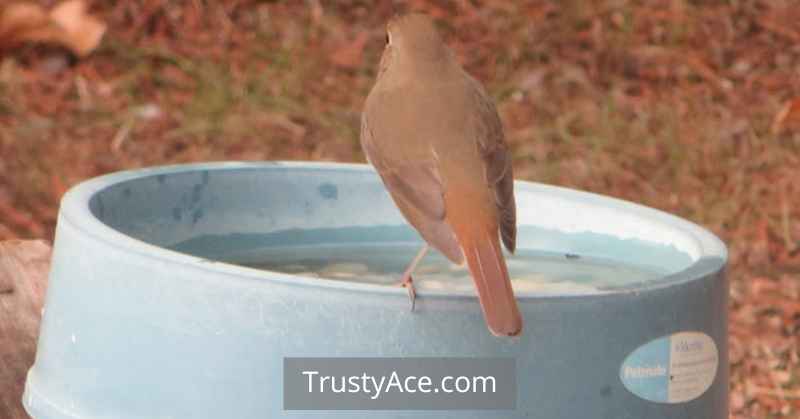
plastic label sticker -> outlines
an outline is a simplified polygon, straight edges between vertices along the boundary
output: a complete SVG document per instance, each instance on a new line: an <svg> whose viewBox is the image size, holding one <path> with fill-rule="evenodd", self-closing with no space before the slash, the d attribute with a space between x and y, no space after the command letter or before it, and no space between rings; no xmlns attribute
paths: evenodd
<svg viewBox="0 0 800 419"><path fill-rule="evenodd" d="M680 332L653 340L639 347L627 356L620 367L620 378L626 388L634 394L646 400L662 403L681 403L693 400L701 396L713 383L718 367L718 350L712 338L702 332Z"/></svg>

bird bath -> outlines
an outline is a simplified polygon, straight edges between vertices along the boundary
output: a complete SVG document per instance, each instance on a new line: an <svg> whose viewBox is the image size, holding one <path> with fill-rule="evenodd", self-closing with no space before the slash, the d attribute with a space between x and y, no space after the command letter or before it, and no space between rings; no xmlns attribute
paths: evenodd
<svg viewBox="0 0 800 419"><path fill-rule="evenodd" d="M521 338L495 338L486 328L474 290L465 269L449 265L438 253L429 255L415 276L419 296L413 313L405 290L395 284L421 241L399 214L375 173L365 165L282 163L219 163L170 166L117 173L86 181L65 194L58 219L53 261L35 364L29 372L23 404L34 419L69 418L230 418L329 417L330 411L284 410L284 357L457 357L514 359L516 374L515 405L506 410L420 411L383 410L338 412L349 418L429 417L500 418L727 418L728 389L726 248L715 236L694 224L657 210L598 195L527 182L516 182L519 230L517 254L507 259L525 327Z"/></svg>

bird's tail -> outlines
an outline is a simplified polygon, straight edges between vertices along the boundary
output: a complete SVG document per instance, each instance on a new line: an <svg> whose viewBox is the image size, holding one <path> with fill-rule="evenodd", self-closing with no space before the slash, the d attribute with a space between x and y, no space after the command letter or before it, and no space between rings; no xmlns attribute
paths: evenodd
<svg viewBox="0 0 800 419"><path fill-rule="evenodd" d="M496 227L495 229L470 229L473 234L457 234L470 271L474 280L485 319L489 329L495 336L515 336L520 334L522 330L522 319L514 295L504 257L500 245Z"/></svg>

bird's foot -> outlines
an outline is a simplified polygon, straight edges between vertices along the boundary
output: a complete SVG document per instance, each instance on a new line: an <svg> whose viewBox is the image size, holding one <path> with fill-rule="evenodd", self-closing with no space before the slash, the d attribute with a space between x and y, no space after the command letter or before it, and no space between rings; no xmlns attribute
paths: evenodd
<svg viewBox="0 0 800 419"><path fill-rule="evenodd" d="M408 294L411 306L410 311L413 312L415 308L416 292L413 283L413 279L411 274L407 274L402 277L400 285L407 289Z"/></svg>

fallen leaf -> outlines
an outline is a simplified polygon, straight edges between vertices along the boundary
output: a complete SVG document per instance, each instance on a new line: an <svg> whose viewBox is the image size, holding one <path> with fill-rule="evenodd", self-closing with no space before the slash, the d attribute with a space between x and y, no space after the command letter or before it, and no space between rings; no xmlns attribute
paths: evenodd
<svg viewBox="0 0 800 419"><path fill-rule="evenodd" d="M62 39L64 44L79 56L86 56L98 46L106 29L106 25L98 19L87 14L87 6L84 0L68 0L61 3L52 9L50 13L51 20L64 30L66 37Z"/></svg>
<svg viewBox="0 0 800 419"><path fill-rule="evenodd" d="M289 116L282 114L271 113L269 114L265 114L262 118L267 126L284 130L294 137L300 138L304 136L307 131L306 127L293 121Z"/></svg>
<svg viewBox="0 0 800 419"><path fill-rule="evenodd" d="M794 99L787 101L778 113L774 117L771 127L771 131L773 135L779 134L787 129L791 129L796 130L800 128L800 98L794 98Z"/></svg>
<svg viewBox="0 0 800 419"><path fill-rule="evenodd" d="M0 47L5 48L10 48L15 46L29 37L31 32L34 32L48 25L49 19L45 10L41 6L29 3L16 3L7 6L0 10Z"/></svg>
<svg viewBox="0 0 800 419"><path fill-rule="evenodd" d="M361 65L364 48L368 39L368 35L367 32L359 32L353 40L342 45L333 52L329 57L330 61L336 66L347 69L353 69L357 68Z"/></svg>
<svg viewBox="0 0 800 419"><path fill-rule="evenodd" d="M29 211L20 210L5 200L0 200L0 217L9 223L26 229L34 235L40 237L44 235L44 229L34 220Z"/></svg>
<svg viewBox="0 0 800 419"><path fill-rule="evenodd" d="M757 296L770 292L774 292L780 289L778 282L766 277L760 276L753 278L748 282L750 286L750 290L753 294Z"/></svg>
<svg viewBox="0 0 800 419"><path fill-rule="evenodd" d="M31 3L15 3L5 7L0 12L0 50L10 50L16 48L25 43L40 43L60 45L68 49L77 56L82 57L87 55L97 47L106 30L106 26L103 22L87 13L87 5L84 0L67 0L60 3L48 11L39 5Z"/></svg>

